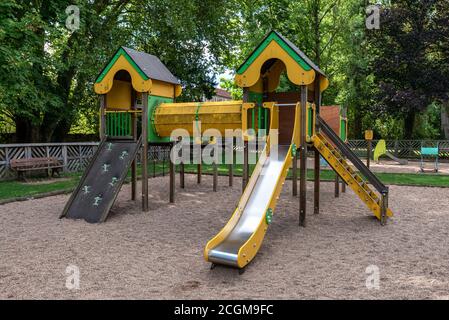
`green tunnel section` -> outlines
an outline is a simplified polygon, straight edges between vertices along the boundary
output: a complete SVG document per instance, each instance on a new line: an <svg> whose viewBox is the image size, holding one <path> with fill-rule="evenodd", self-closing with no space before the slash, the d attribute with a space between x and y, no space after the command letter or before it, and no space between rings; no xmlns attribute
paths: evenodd
<svg viewBox="0 0 449 320"><path fill-rule="evenodd" d="M154 143L161 143L168 142L170 141L170 137L161 137L157 134L154 123L154 114L157 107L158 106L162 103L171 103L173 102L173 98L169 98L157 96L149 96L148 99L148 115L149 119L148 132L148 141Z"/></svg>

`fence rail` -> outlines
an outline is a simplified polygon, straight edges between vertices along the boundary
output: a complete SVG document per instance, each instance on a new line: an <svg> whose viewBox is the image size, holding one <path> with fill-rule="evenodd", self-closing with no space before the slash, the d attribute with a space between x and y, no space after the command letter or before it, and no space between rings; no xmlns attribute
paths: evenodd
<svg viewBox="0 0 449 320"><path fill-rule="evenodd" d="M24 159L40 157L54 157L59 159L64 165L63 172L78 172L85 169L98 146L98 142L85 142L83 143L49 143L27 144L0 144L0 180L6 180L15 178L15 174L10 168L10 161L14 159ZM439 155L441 159L449 159L449 140L430 141L410 140L386 140L387 150L397 157L407 159L415 159L420 158L420 150L422 145L432 147L439 146L440 153ZM149 161L168 161L170 152L168 147L164 146L150 146L149 151ZM367 147L367 142L364 140L349 140L347 145L360 157L366 157ZM378 140L373 140L373 147L377 144ZM140 156L137 157L139 162Z"/></svg>
<svg viewBox="0 0 449 320"><path fill-rule="evenodd" d="M399 158L408 159L408 160L419 159L421 156L421 146L426 147L439 147L439 157L442 159L449 159L449 140L386 140L386 148L388 152ZM358 157L366 158L367 154L367 140L349 140L348 144L351 150L356 153ZM373 140L372 142L373 150L379 140Z"/></svg>

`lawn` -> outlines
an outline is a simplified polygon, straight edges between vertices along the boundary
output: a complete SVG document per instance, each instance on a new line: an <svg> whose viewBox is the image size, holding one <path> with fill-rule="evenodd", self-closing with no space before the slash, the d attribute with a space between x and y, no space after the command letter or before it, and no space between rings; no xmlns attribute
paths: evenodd
<svg viewBox="0 0 449 320"><path fill-rule="evenodd" d="M74 173L70 174L65 174L60 178L49 180L37 179L33 179L29 182L13 181L6 181L0 182L0 201L19 198L28 198L52 192L69 192L75 188L81 176L81 173ZM389 185L429 186L432 187L449 187L449 175L423 174L401 173L375 173L384 184ZM150 163L148 169L148 173L150 177L168 173L168 163L157 162L159 163ZM336 178L334 172L330 170L321 170L321 181L332 181ZM218 171L219 175L228 175L228 165L218 165ZM213 170L212 166L203 164L202 169L203 174L211 174ZM242 165L234 165L234 176L242 176ZM186 173L196 173L196 165L186 165L185 168ZM309 169L307 173L308 179L312 180L314 175L313 170ZM130 172L125 182L130 183ZM141 169L139 166L138 171L138 175L140 175ZM293 171L289 171L290 178ZM250 171L255 167L252 165Z"/></svg>

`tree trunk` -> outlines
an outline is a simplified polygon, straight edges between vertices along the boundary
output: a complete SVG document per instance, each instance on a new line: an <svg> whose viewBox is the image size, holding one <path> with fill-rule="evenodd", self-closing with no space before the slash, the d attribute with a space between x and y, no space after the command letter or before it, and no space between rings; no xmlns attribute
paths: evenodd
<svg viewBox="0 0 449 320"><path fill-rule="evenodd" d="M404 138L407 139L412 139L413 137L413 133L416 115L416 111L414 110L409 110L409 111L406 115L404 123Z"/></svg>
<svg viewBox="0 0 449 320"><path fill-rule="evenodd" d="M353 136L350 138L359 139L363 139L363 130L362 126L363 112L357 105L353 109L353 114L354 116L352 120L351 118L350 126L352 123L353 129L349 131L353 133Z"/></svg>
<svg viewBox="0 0 449 320"><path fill-rule="evenodd" d="M14 142L19 143L31 143L40 142L40 136L39 127L33 124L29 119L16 117L15 121L16 133L14 138Z"/></svg>

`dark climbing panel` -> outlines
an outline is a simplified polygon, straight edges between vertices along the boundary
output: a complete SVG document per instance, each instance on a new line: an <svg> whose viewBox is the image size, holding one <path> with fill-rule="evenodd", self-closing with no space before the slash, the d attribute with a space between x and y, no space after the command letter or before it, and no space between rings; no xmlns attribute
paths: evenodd
<svg viewBox="0 0 449 320"><path fill-rule="evenodd" d="M72 194L61 216L74 219L83 219L91 223L103 222L106 218L117 196L126 177L131 164L137 153L141 140L137 141L131 140L106 140L101 143L96 153L83 176L77 188Z"/></svg>

